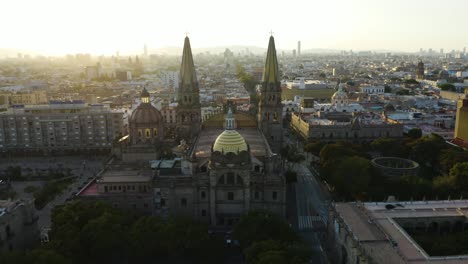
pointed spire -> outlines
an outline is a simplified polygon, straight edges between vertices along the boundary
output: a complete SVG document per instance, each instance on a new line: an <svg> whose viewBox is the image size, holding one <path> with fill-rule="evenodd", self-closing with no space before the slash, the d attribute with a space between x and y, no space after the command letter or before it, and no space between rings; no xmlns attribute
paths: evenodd
<svg viewBox="0 0 468 264"><path fill-rule="evenodd" d="M180 70L180 83L182 87L180 88L186 88L191 87L191 84L196 83L197 79L194 65L192 53L190 43L188 36L185 38L183 52L181 65Z"/></svg>
<svg viewBox="0 0 468 264"><path fill-rule="evenodd" d="M274 38L273 36L270 36L265 65L262 82L272 83L276 83L279 82L279 70L277 58L275 45Z"/></svg>

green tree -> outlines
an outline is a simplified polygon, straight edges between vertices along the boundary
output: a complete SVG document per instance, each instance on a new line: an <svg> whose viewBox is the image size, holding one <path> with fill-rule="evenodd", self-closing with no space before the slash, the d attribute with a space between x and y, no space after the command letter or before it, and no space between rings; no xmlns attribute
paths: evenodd
<svg viewBox="0 0 468 264"><path fill-rule="evenodd" d="M259 256L259 260L255 263L260 264L281 264L290 263L287 258L286 253L283 251L268 251L263 253Z"/></svg>
<svg viewBox="0 0 468 264"><path fill-rule="evenodd" d="M461 162L463 163L458 163L454 165L452 169L450 169L450 177L453 177L456 186L459 190L464 191L468 188L468 162Z"/></svg>
<svg viewBox="0 0 468 264"><path fill-rule="evenodd" d="M408 157L410 149L406 145L402 144L401 140L400 139L388 138L379 138L375 140L370 145L372 150L379 152L384 156L393 156L405 158Z"/></svg>
<svg viewBox="0 0 468 264"><path fill-rule="evenodd" d="M330 177L330 182L336 189L339 193L344 195L347 197L355 197L364 193L367 192L368 188L371 178L371 174L370 172L371 168L369 160L361 157L355 156L347 157L340 161L334 168Z"/></svg>
<svg viewBox="0 0 468 264"><path fill-rule="evenodd" d="M414 79L407 79L406 81L405 79L405 84L419 84L419 82L418 82Z"/></svg>
<svg viewBox="0 0 468 264"><path fill-rule="evenodd" d="M447 146L444 139L438 135L434 134L424 136L419 139L410 145L411 149L411 157L422 165L428 166L429 167L434 168L437 163L439 156L443 149L447 148Z"/></svg>
<svg viewBox="0 0 468 264"><path fill-rule="evenodd" d="M445 83L443 84L439 84L438 86L441 90L446 91L456 91L456 89L454 85L449 83Z"/></svg>
<svg viewBox="0 0 468 264"><path fill-rule="evenodd" d="M234 228L234 236L240 243L241 247L247 248L255 242L266 240L274 240L289 243L300 241L297 235L285 221L274 213L266 211L250 211L250 212L242 216L240 220Z"/></svg>
<svg viewBox="0 0 468 264"><path fill-rule="evenodd" d="M413 128L409 130L407 134L409 138L417 139L422 137L422 130L419 128Z"/></svg>
<svg viewBox="0 0 468 264"><path fill-rule="evenodd" d="M283 246L280 241L270 240L263 240L265 241L260 241L252 243L252 245L245 249L244 254L248 263L257 263L259 260L260 255L265 252L272 251L277 251L282 250Z"/></svg>
<svg viewBox="0 0 468 264"><path fill-rule="evenodd" d="M451 148L447 149L443 149L439 157L439 161L441 168L443 171L448 172L455 164L463 162L468 162L468 152L460 149L454 148Z"/></svg>
<svg viewBox="0 0 468 264"><path fill-rule="evenodd" d="M128 242L127 233L127 229L122 218L118 215L107 212L100 216L89 221L80 232L80 240L86 256L91 256L90 262L97 263L109 262L113 263L117 263L127 259L127 240Z"/></svg>

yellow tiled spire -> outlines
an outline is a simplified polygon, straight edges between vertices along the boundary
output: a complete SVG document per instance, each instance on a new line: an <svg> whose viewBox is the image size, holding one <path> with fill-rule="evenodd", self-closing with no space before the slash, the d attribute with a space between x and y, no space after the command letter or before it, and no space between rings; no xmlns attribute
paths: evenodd
<svg viewBox="0 0 468 264"><path fill-rule="evenodd" d="M273 83L279 82L279 70L276 52L275 44L273 36L271 36L269 40L269 43L267 52L267 56L264 69L262 82Z"/></svg>

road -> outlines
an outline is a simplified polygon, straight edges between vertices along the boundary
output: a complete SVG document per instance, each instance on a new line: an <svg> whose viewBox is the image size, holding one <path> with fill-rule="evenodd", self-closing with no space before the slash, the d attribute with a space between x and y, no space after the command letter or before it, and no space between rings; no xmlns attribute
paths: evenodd
<svg viewBox="0 0 468 264"><path fill-rule="evenodd" d="M328 208L330 200L327 193L323 191L321 183L317 180L318 176L315 170L311 171L307 166L307 160L299 164L295 164L293 168L297 175L297 183L294 183L292 187L294 188L297 218L295 220L295 227L304 239L318 254L312 259L312 263L328 263L325 252L323 250L321 242L325 234L327 219L328 221ZM298 146L298 151L303 153L302 144L298 144L295 138L291 134L285 136L285 142L288 144Z"/></svg>

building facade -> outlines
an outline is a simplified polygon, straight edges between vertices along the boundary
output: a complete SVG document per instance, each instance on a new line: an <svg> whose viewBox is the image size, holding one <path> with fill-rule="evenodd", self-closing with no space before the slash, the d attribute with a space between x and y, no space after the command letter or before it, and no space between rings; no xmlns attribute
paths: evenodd
<svg viewBox="0 0 468 264"><path fill-rule="evenodd" d="M468 98L458 99L457 106L456 124L455 127L455 134L454 136L456 141L460 142L463 146L468 146Z"/></svg>
<svg viewBox="0 0 468 264"><path fill-rule="evenodd" d="M60 104L38 105L31 105L18 108L12 108L5 112L0 113L0 150L6 150L19 151L68 150L111 149L113 141L121 136L123 127L122 112L109 109L101 105L91 105L81 103L77 104Z"/></svg>

